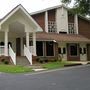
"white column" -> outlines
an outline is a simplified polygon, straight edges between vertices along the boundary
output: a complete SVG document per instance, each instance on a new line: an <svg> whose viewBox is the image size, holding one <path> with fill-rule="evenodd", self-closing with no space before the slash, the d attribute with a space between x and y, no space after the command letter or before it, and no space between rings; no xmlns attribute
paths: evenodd
<svg viewBox="0 0 90 90"><path fill-rule="evenodd" d="M8 56L8 33L9 32L5 31L5 56Z"/></svg>
<svg viewBox="0 0 90 90"><path fill-rule="evenodd" d="M46 11L45 14L45 31L48 32L48 11Z"/></svg>
<svg viewBox="0 0 90 90"><path fill-rule="evenodd" d="M26 32L26 46L29 50L29 32Z"/></svg>
<svg viewBox="0 0 90 90"><path fill-rule="evenodd" d="M36 33L34 31L33 36L33 45L34 49L33 47L34 51L33 53L35 57L36 55Z"/></svg>
<svg viewBox="0 0 90 90"><path fill-rule="evenodd" d="M75 26L76 34L78 34L78 15L76 13L74 17L74 22Z"/></svg>

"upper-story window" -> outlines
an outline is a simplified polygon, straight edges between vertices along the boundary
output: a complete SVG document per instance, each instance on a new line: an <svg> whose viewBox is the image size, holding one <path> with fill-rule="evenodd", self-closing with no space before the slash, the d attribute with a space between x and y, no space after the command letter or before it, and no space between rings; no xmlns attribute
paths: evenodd
<svg viewBox="0 0 90 90"><path fill-rule="evenodd" d="M75 32L74 23L68 23L68 30L69 34L75 34Z"/></svg>
<svg viewBox="0 0 90 90"><path fill-rule="evenodd" d="M48 32L56 32L57 28L56 30L56 22L54 21L48 21Z"/></svg>

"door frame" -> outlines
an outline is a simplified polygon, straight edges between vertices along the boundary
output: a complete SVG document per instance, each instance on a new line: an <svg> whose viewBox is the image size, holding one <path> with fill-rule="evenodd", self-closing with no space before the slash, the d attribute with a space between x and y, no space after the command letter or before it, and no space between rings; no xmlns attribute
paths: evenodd
<svg viewBox="0 0 90 90"><path fill-rule="evenodd" d="M68 43L67 46L67 60L70 61L80 61L80 57L79 48L79 44L78 43ZM77 55L75 56L71 56L70 53L70 45L74 45L75 44L77 45Z"/></svg>
<svg viewBox="0 0 90 90"><path fill-rule="evenodd" d="M16 54L17 56L21 56L21 38L16 38Z"/></svg>

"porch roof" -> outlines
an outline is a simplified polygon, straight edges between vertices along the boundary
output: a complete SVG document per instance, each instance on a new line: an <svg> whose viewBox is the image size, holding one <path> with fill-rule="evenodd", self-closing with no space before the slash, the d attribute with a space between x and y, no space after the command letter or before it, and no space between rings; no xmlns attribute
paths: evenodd
<svg viewBox="0 0 90 90"><path fill-rule="evenodd" d="M42 29L37 23L31 16L25 8L20 4L18 5L9 12L1 19L0 20L0 28L1 26L4 22L5 22L18 11L20 10L22 12L20 13L24 15L22 16L26 16L28 18L28 22L29 21L32 23L33 27L36 27L36 33L38 31L42 32L40 31L44 31Z"/></svg>
<svg viewBox="0 0 90 90"><path fill-rule="evenodd" d="M36 34L37 41L38 40L43 41L47 41L51 40L49 41L53 40L51 41L62 42L83 42L90 43L90 40L87 38L81 35L77 35L73 34L75 35L68 34L64 34L52 33L50 33L40 32Z"/></svg>

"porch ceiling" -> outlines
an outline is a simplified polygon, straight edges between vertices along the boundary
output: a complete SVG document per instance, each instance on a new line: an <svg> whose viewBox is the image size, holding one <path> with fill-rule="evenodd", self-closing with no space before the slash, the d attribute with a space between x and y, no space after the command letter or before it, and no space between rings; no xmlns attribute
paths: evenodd
<svg viewBox="0 0 90 90"><path fill-rule="evenodd" d="M37 40L54 40L58 42L83 42L90 43L90 40L88 38L84 37L81 35L76 35L64 34L50 33L37 33L36 36Z"/></svg>

